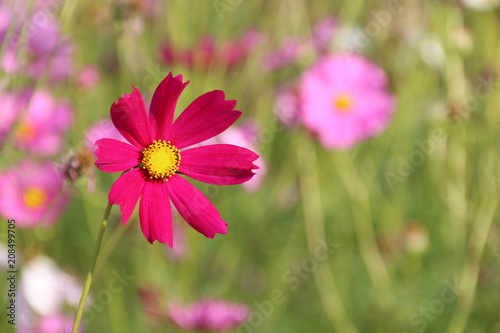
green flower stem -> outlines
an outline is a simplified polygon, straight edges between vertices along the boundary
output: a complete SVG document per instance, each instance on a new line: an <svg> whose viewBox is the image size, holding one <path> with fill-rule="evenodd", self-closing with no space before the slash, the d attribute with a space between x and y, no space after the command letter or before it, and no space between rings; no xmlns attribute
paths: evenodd
<svg viewBox="0 0 500 333"><path fill-rule="evenodd" d="M77 333L79 326L83 313L85 303L89 292L93 277L96 263L99 252L101 245L104 233L106 229L110 212L112 206L108 202L103 218L99 232L96 241L93 254L91 260L90 265L84 287L75 318L72 329L71 333Z"/></svg>
<svg viewBox="0 0 500 333"><path fill-rule="evenodd" d="M307 244L310 252L314 251L315 242L319 239L326 243L325 217L323 211L317 167L316 152L313 145L309 144L308 140L304 140L297 155L299 166L298 170L302 170L299 175L299 184L301 191L301 199L303 210ZM312 271L323 307L333 327L340 332L353 333L359 332L356 327L350 319L345 308L336 284L335 278L328 264L323 265L319 265L317 269Z"/></svg>
<svg viewBox="0 0 500 333"><path fill-rule="evenodd" d="M377 298L381 306L389 309L394 303L394 299L391 290L391 282L390 275L383 258L377 245L370 204L370 195L369 190L363 181L351 156L346 152L339 152L333 161L333 165L336 165L341 180L351 200L354 226L355 233L358 240L361 255L373 284L378 294Z"/></svg>
<svg viewBox="0 0 500 333"><path fill-rule="evenodd" d="M465 260L458 283L458 288L462 289L458 299L458 303L448 326L447 333L465 332L469 318L473 310L476 292L478 286L481 263L486 245L488 241L488 237L498 206L498 199L497 184L491 179L499 179L495 172L495 159L493 155L484 158L482 162L482 175L478 180L478 188L482 188L483 196L477 208L471 203L471 210L474 214L469 235Z"/></svg>

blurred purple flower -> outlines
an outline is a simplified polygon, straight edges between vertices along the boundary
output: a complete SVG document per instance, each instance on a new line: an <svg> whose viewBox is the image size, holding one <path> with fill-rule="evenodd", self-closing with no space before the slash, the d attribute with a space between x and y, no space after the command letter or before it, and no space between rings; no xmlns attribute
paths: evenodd
<svg viewBox="0 0 500 333"><path fill-rule="evenodd" d="M206 71L214 67L219 67L231 69L243 64L251 53L259 43L261 39L258 31L254 29L249 29L238 39L233 39L220 42L212 35L205 35L200 38L195 46L184 49L178 47L171 42L164 44L161 49L161 55L163 63L169 67L177 65L182 65L191 68Z"/></svg>
<svg viewBox="0 0 500 333"><path fill-rule="evenodd" d="M244 304L236 303L232 303L225 300L212 300L202 300L184 306L179 304L173 303L168 306L168 315L173 322L181 328L187 330L204 330L216 332L233 329L246 321L249 314L249 308Z"/></svg>
<svg viewBox="0 0 500 333"><path fill-rule="evenodd" d="M316 23L313 29L312 36L313 42L316 49L321 55L329 51L331 41L334 35L334 33L337 27L337 23L336 19L332 17L328 17Z"/></svg>
<svg viewBox="0 0 500 333"><path fill-rule="evenodd" d="M358 142L375 136L382 132L388 125L395 107L395 98L386 90L387 82L387 76L380 67L358 55L352 54L338 54L323 57L304 73L300 86L301 108L301 120L305 126L313 132L319 135L319 140L326 148L335 149L349 149Z"/></svg>
<svg viewBox="0 0 500 333"><path fill-rule="evenodd" d="M11 130L14 123L20 112L20 103L19 96L13 93L6 92L4 93L0 93L0 103L1 107L0 118L0 147L4 141L7 137Z"/></svg>
<svg viewBox="0 0 500 333"><path fill-rule="evenodd" d="M77 82L78 87L83 90L89 90L96 86L99 82L100 78L100 75L98 70L95 66L88 65L81 69L81 70L78 75Z"/></svg>
<svg viewBox="0 0 500 333"><path fill-rule="evenodd" d="M226 65L226 67L230 69L235 67L244 63L248 57L259 44L262 40L260 32L255 29L248 29L240 39L236 40L230 40L224 43L221 48L220 62Z"/></svg>
<svg viewBox="0 0 500 333"><path fill-rule="evenodd" d="M85 133L85 145L88 149L94 153L97 149L95 142L101 139L105 138L109 138L124 142L128 142L126 140L118 131L111 120L107 119L103 119L94 123L89 127Z"/></svg>
<svg viewBox="0 0 500 333"><path fill-rule="evenodd" d="M11 13L7 6L5 6L0 3L0 41L4 41L9 27Z"/></svg>
<svg viewBox="0 0 500 333"><path fill-rule="evenodd" d="M274 104L274 111L276 115L285 126L292 126L296 124L300 116L300 101L296 85L290 84L278 87L277 95Z"/></svg>
<svg viewBox="0 0 500 333"><path fill-rule="evenodd" d="M263 69L269 71L276 70L293 63L297 60L300 55L302 49L304 44L302 40L298 38L294 37L287 37L282 41L280 46L275 50L264 55L262 61Z"/></svg>
<svg viewBox="0 0 500 333"><path fill-rule="evenodd" d="M5 4L0 4L0 44L5 45L4 51L0 58L0 65L4 71L11 74L20 72L34 78L47 74L49 79L54 82L66 79L71 74L73 63L74 45L60 32L60 23L51 10L54 6L54 2L44 1L37 1L31 6L23 1L12 2L7 0ZM13 33L7 34L8 27Z"/></svg>
<svg viewBox="0 0 500 333"><path fill-rule="evenodd" d="M22 116L18 121L14 134L14 145L18 148L35 154L47 156L58 153L62 150L64 142L63 133L67 131L71 126L73 121L73 111L68 102L56 100L47 90L40 90L33 92L25 92L21 94L18 100L18 109L27 108L22 112Z"/></svg>
<svg viewBox="0 0 500 333"><path fill-rule="evenodd" d="M39 163L32 162L27 159L17 165L0 172L0 215L6 217L16 219L18 227L32 227L38 225L47 226L53 224L65 207L69 198L67 191L63 189L63 176L60 170L51 162Z"/></svg>

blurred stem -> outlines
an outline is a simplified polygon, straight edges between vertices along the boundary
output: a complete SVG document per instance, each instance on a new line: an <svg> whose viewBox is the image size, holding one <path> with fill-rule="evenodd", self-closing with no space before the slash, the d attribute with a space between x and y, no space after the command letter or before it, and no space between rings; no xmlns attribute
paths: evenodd
<svg viewBox="0 0 500 333"><path fill-rule="evenodd" d="M450 333L464 332L466 327L467 322L471 312L475 297L480 267L481 260L487 240L492 221L497 207L497 196L489 195L487 197L478 208L476 218L474 222L474 227L471 233L471 238L469 242L469 255L466 262L463 267L458 288L464 290L459 300L458 306L450 322L447 332Z"/></svg>
<svg viewBox="0 0 500 333"><path fill-rule="evenodd" d="M300 172L299 177L299 181L304 217L304 223L308 248L311 255L319 242L328 243L324 236L326 235L320 187L318 176L315 146L310 144L309 140L305 139L300 146L297 154ZM337 328L337 331L347 333L358 333L357 329L348 316L343 304L332 272L325 263L312 272L318 289L320 298L325 311L333 326Z"/></svg>
<svg viewBox="0 0 500 333"><path fill-rule="evenodd" d="M363 1L359 0L353 0L355 1L350 0L352 1L347 1L343 2L338 17L346 21L347 22L356 22L357 18L360 14L364 4Z"/></svg>
<svg viewBox="0 0 500 333"><path fill-rule="evenodd" d="M108 203L103 218L99 232L96 241L93 254L91 260L89 269L82 294L77 311L71 333L77 333L79 326L83 313L84 307L90 288L93 278L95 266L99 252L103 237L104 233L106 229L110 212L112 207L110 203Z"/></svg>
<svg viewBox="0 0 500 333"><path fill-rule="evenodd" d="M351 199L354 226L362 258L366 266L371 279L377 290L378 295L377 299L385 306L390 306L393 301L390 285L390 277L385 263L376 242L375 232L373 227L368 189L362 180L348 152L338 154L334 162L338 169L339 176Z"/></svg>
<svg viewBox="0 0 500 333"><path fill-rule="evenodd" d="M465 248L464 244L467 213L466 185L467 165L467 154L464 143L466 138L464 128L458 127L455 130L449 133L447 145L447 162L448 166L447 189L447 203L450 208L449 213L448 223L443 223L442 228L443 241L444 240L449 249L461 249ZM447 91L447 98L450 105L458 110L458 118L456 126L460 125L468 115L466 96L468 95L466 84L463 61L459 54L451 53L448 57L446 69Z"/></svg>

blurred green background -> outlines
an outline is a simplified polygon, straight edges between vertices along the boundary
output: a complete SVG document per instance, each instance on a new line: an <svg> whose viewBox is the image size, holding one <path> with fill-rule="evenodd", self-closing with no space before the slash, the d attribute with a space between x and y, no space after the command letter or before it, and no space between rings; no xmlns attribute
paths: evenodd
<svg viewBox="0 0 500 333"><path fill-rule="evenodd" d="M224 298L249 305L251 313L248 322L236 332L500 332L500 298L497 294L500 277L500 226L497 212L499 180L498 171L500 100L498 76L500 72L500 9L478 11L454 1L236 1L151 1L153 15L144 15L146 1L73 1L62 4L59 15L64 30L77 45L76 64L94 64L102 75L96 88L83 92L71 84L54 87L56 94L70 99L76 111L76 122L67 139L67 149L81 145L86 127L97 120L109 117L109 105L134 86L149 98L160 81L170 71L191 81L176 107L178 113L196 97L212 89L224 90L228 99L236 99L243 115L238 123L253 119L260 125L258 150L268 164L263 186L251 194L239 186L216 187L197 182L197 187L208 195L229 225L228 233L208 240L178 220L174 228L181 229L187 238L188 254L181 260L170 259L165 244L148 244L140 230L137 211L126 226L121 226L118 206L113 207L91 291L94 296L106 288L116 272L124 271L135 277L89 320L83 322L87 332L181 332L165 318L168 301L188 302L205 297ZM325 17L335 17L338 25L334 33L342 41L331 49L338 52L346 45L380 65L389 76L390 89L398 101L391 125L384 133L347 151L327 151L301 126L285 127L276 119L274 102L278 85L299 79L302 72L315 60L315 54L305 51L295 63L275 71L264 71L261 62L262 55L277 48L283 39L292 36L305 40L310 39L314 24ZM96 192L89 195L85 178L75 183L69 208L52 228L17 229L18 252L24 261L42 252L83 282L110 187L119 174L105 174L97 170ZM180 65L167 66L160 62L160 47L168 42L187 49L208 33L220 41L240 38L250 27L258 30L264 37L242 65L231 69L216 67L208 70ZM152 319L140 297L140 291L153 290L158 298L160 318ZM10 165L20 154L4 148L1 166ZM12 77L8 84L12 87L25 85L25 79ZM0 330L8 333L12 328L1 315ZM49 85L42 78L36 85Z"/></svg>

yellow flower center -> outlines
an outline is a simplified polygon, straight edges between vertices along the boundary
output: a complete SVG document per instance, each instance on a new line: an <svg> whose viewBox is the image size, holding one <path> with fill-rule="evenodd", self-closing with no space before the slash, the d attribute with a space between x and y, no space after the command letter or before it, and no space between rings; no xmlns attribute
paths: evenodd
<svg viewBox="0 0 500 333"><path fill-rule="evenodd" d="M353 101L351 96L347 94L341 94L334 97L334 106L336 110L345 113L350 111L353 105Z"/></svg>
<svg viewBox="0 0 500 333"><path fill-rule="evenodd" d="M39 209L43 207L47 202L48 200L48 196L45 190L41 188L37 187L30 187L24 192L23 197L24 204L29 208L32 209Z"/></svg>
<svg viewBox="0 0 500 333"><path fill-rule="evenodd" d="M163 179L168 180L168 178L175 174L180 165L181 158L180 151L168 141L160 140L156 140L146 148L143 152L142 165L143 163L143 169L147 170L151 179Z"/></svg>
<svg viewBox="0 0 500 333"><path fill-rule="evenodd" d="M16 139L20 141L31 141L35 136L36 132L35 128L31 125L23 121L24 122L21 122L16 130L15 135Z"/></svg>

